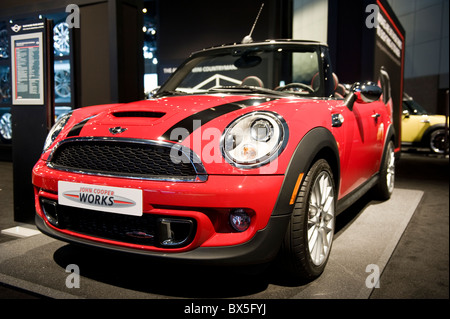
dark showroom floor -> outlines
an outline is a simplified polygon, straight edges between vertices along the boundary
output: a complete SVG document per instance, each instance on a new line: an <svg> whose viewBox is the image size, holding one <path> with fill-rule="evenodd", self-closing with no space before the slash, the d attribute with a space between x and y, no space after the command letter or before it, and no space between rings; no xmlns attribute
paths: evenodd
<svg viewBox="0 0 450 319"><path fill-rule="evenodd" d="M3 230L19 226L32 231L34 226L13 222L12 163L0 160L0 255L0 298L68 298L167 299L178 298L320 299L449 299L449 159L418 153L403 153L397 167L396 188L392 198L386 202L372 201L368 195L337 217L336 236L328 265L321 277L310 283L295 285L284 280L271 268L259 273L242 273L237 278L234 270L162 263L140 257L100 251L93 251L58 241L39 233L28 237L17 237ZM68 276L67 267L72 264L78 265L80 271L79 288L67 285ZM381 275L377 287L372 280L377 270ZM237 282L245 278L245 284Z"/></svg>

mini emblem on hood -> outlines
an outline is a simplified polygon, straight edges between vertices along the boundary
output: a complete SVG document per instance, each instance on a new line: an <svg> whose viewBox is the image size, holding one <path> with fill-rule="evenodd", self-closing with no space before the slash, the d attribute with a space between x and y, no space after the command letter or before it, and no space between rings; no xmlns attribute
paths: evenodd
<svg viewBox="0 0 450 319"><path fill-rule="evenodd" d="M115 134L113 135L122 133L127 130L127 128L123 128L119 126L118 127L110 128L109 129L110 133Z"/></svg>

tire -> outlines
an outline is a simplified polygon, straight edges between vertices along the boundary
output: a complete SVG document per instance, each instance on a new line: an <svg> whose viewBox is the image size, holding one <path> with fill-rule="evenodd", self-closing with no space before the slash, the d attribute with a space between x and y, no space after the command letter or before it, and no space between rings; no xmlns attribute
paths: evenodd
<svg viewBox="0 0 450 319"><path fill-rule="evenodd" d="M384 201L390 199L394 189L395 179L395 149L393 141L389 141L381 164L379 175L379 179L378 183L374 188L374 197L379 200L383 200Z"/></svg>
<svg viewBox="0 0 450 319"><path fill-rule="evenodd" d="M436 129L430 133L428 142L428 146L431 150L433 153L440 154L444 154L446 147L448 151L448 143L446 142L446 138L445 129Z"/></svg>
<svg viewBox="0 0 450 319"><path fill-rule="evenodd" d="M279 261L281 268L288 273L290 279L305 281L310 281L321 275L328 261L334 234L335 222L336 194L332 171L327 161L321 159L315 162L304 178L299 192L297 196L294 208L280 252Z"/></svg>

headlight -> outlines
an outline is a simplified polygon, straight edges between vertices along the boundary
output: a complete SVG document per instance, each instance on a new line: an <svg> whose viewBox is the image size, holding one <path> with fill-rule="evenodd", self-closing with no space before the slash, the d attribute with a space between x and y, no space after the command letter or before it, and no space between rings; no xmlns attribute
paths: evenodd
<svg viewBox="0 0 450 319"><path fill-rule="evenodd" d="M51 145L56 138L67 123L70 118L72 114L72 111L61 116L53 126L49 132L46 139L43 152L45 152Z"/></svg>
<svg viewBox="0 0 450 319"><path fill-rule="evenodd" d="M232 122L225 130L222 137L222 151L223 155L227 161L236 166L242 168L253 168L261 166L268 163L279 155L283 149L287 141L288 135L287 125L282 117L274 113L265 111L257 111L245 115Z"/></svg>

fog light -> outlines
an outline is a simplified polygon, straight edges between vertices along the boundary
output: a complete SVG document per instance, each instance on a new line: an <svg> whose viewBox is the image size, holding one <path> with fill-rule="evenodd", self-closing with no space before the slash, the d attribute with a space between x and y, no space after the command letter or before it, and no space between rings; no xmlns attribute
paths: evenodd
<svg viewBox="0 0 450 319"><path fill-rule="evenodd" d="M244 209L235 209L230 212L230 218L229 216L230 223L233 228L234 229L239 232L242 232L248 229L250 225L251 220L250 216L246 213Z"/></svg>

